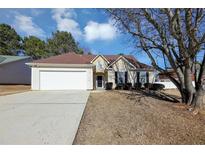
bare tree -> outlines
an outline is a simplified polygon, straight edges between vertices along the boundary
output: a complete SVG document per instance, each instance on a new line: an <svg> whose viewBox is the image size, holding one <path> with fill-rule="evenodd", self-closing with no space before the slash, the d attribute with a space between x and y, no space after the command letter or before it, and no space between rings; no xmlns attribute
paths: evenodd
<svg viewBox="0 0 205 154"><path fill-rule="evenodd" d="M135 41L137 48L141 48L148 56L151 61L154 68L159 71L165 73L176 86L180 92L182 97L182 102L193 106L201 109L205 109L205 102L203 102L203 96L205 95L205 91L203 89L203 78L205 78L205 53L204 55L205 47L204 49L205 41L205 9L175 9L106 9L107 11L116 22L120 29L132 35ZM157 63L154 54L163 55L178 77L176 78L173 77L166 68L160 67ZM198 54L202 54L202 59L200 63L200 69L198 75L196 72L196 58ZM195 87L192 81L193 75L195 78Z"/></svg>

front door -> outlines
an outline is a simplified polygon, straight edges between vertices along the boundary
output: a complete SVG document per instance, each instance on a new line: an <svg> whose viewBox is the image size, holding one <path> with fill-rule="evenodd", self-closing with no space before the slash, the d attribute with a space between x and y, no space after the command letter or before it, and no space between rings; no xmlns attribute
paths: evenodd
<svg viewBox="0 0 205 154"><path fill-rule="evenodd" d="M103 88L103 77L101 76L97 76L97 88Z"/></svg>

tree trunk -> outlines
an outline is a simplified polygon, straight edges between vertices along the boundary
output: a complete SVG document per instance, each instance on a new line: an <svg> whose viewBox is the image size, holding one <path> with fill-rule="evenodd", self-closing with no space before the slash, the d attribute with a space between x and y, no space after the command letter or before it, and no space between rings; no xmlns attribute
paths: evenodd
<svg viewBox="0 0 205 154"><path fill-rule="evenodd" d="M205 110L205 90L203 90L202 85L197 91L194 98L193 103L193 105L197 108L201 110Z"/></svg>
<svg viewBox="0 0 205 154"><path fill-rule="evenodd" d="M187 92L186 91L187 97L188 99L185 103L189 105L193 105L192 104L194 97L194 96L196 92L195 88L192 82L192 72L190 68L190 67L185 66L184 78L185 82L185 88Z"/></svg>
<svg viewBox="0 0 205 154"><path fill-rule="evenodd" d="M181 89L177 89L179 90L181 95L181 99L182 103L186 103L188 100L188 94L185 88L179 88Z"/></svg>

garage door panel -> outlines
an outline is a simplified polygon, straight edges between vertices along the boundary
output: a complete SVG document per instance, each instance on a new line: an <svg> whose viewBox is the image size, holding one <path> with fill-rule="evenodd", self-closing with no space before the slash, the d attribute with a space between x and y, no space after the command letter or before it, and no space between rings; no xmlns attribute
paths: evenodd
<svg viewBox="0 0 205 154"><path fill-rule="evenodd" d="M40 89L43 90L67 90L74 89L78 90L79 89L83 89L81 90L87 89L87 84L86 71L41 71L40 74Z"/></svg>

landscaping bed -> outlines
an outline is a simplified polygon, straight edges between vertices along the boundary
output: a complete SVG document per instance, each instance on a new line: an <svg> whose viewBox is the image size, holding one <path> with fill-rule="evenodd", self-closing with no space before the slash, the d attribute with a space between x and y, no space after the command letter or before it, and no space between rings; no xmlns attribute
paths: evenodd
<svg viewBox="0 0 205 154"><path fill-rule="evenodd" d="M190 113L185 105L178 103L172 103L167 101L159 100L149 96L145 96L139 93L132 93L120 91L104 91L106 92L91 93L89 98L87 104L83 117L80 124L78 132L74 141L74 144L205 144L205 116L200 114L194 115ZM171 91L172 95L176 92Z"/></svg>

